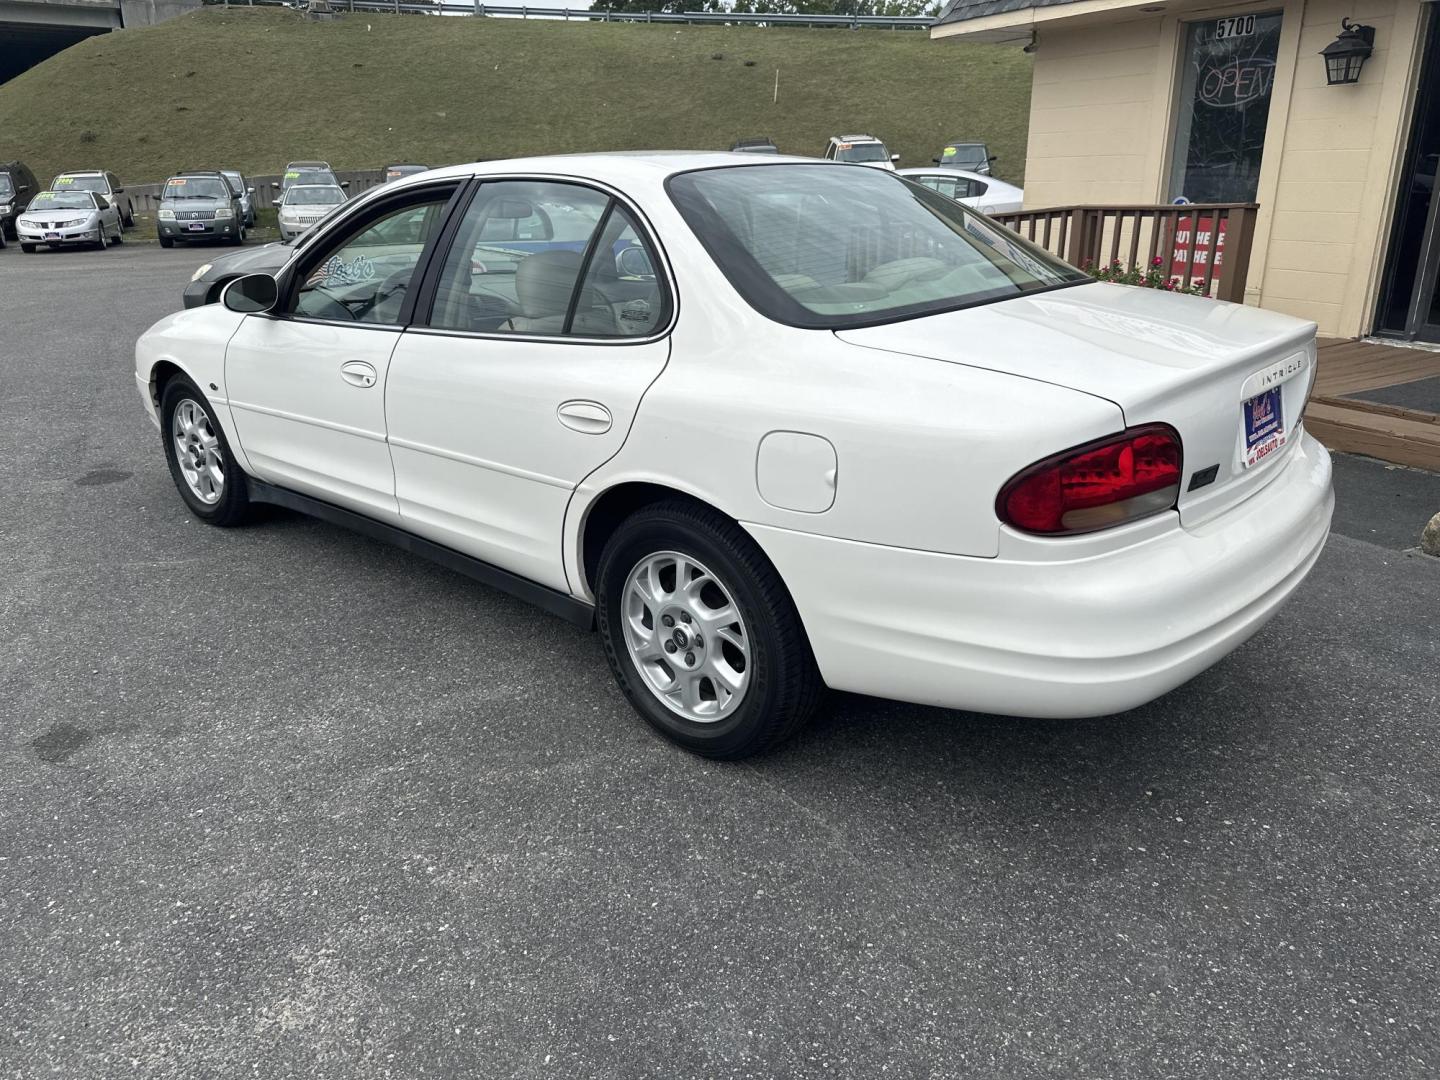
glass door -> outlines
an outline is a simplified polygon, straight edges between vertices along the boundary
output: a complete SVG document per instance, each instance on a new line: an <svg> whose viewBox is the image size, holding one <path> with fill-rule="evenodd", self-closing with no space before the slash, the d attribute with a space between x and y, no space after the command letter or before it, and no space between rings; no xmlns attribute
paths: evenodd
<svg viewBox="0 0 1440 1080"><path fill-rule="evenodd" d="M1415 115L1401 181L1376 321L1376 331L1391 336L1440 343L1440 200L1434 196L1440 157L1440 19L1430 15L1420 76L1415 96Z"/></svg>

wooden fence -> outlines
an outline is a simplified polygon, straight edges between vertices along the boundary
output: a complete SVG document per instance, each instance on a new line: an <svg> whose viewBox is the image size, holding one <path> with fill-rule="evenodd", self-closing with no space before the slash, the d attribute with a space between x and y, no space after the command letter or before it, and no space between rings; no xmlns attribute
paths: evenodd
<svg viewBox="0 0 1440 1080"><path fill-rule="evenodd" d="M1085 268L1119 264L1125 268L1158 269L1163 276L1201 286L1206 295L1242 304L1252 246L1257 204L1229 204L1069 206L994 214L996 220L1075 266Z"/></svg>

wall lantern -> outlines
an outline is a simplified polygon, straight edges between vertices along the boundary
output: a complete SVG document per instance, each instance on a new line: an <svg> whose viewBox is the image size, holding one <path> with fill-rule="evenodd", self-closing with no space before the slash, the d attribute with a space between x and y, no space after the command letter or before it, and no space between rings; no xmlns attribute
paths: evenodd
<svg viewBox="0 0 1440 1080"><path fill-rule="evenodd" d="M1358 82L1363 63L1373 54L1374 27L1353 24L1346 17L1342 22L1342 31L1336 39L1320 52L1326 64L1327 83L1331 85L1352 84Z"/></svg>

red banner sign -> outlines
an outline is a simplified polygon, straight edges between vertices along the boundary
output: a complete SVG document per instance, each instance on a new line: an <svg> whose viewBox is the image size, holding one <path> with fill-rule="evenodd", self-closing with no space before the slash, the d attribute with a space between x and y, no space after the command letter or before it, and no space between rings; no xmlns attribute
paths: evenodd
<svg viewBox="0 0 1440 1080"><path fill-rule="evenodd" d="M1180 279L1181 284L1187 284L1187 266L1189 266L1189 279L1204 278L1206 265L1210 257L1214 219L1208 216L1200 216L1197 224L1194 217L1182 217L1178 219L1173 237L1170 275ZM1221 276L1227 219L1219 221L1219 233L1215 241L1213 280L1218 281ZM1190 263L1192 248L1194 253L1193 267Z"/></svg>

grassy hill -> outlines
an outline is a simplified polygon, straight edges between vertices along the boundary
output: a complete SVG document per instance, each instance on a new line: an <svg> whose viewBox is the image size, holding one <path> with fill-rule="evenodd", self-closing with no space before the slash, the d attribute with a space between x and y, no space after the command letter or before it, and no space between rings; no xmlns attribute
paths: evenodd
<svg viewBox="0 0 1440 1080"><path fill-rule="evenodd" d="M847 130L874 132L902 156L902 165L926 165L947 137L985 140L1000 157L997 175L1022 180L1031 64L1018 48L929 41L924 33L582 23L352 14L332 22L310 22L287 10L211 8L153 27L90 38L0 87L0 159L25 159L43 180L64 169L106 166L133 183L159 180L177 168L233 166L250 173L276 172L290 159L324 158L340 169L377 167L395 159L436 164L537 153L613 149L726 148L735 137L769 134L784 151L819 155L829 135ZM779 69L779 103L771 102Z"/></svg>

